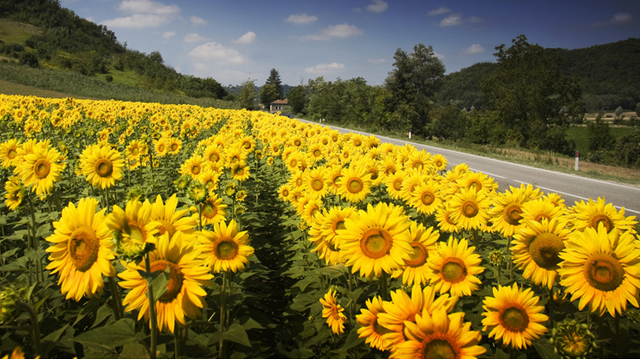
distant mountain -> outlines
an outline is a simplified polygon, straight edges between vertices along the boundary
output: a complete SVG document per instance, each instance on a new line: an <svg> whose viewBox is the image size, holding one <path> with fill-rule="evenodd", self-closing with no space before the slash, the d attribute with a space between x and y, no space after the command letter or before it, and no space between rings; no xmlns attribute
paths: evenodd
<svg viewBox="0 0 640 359"><path fill-rule="evenodd" d="M640 101L640 39L631 38L622 41L572 50L556 48L546 48L547 53L558 58L561 72L576 79L580 85L586 110L590 112L596 112L602 109L612 111L620 106L624 109L633 110ZM479 109L486 105L483 99L480 84L485 76L492 73L495 69L496 63L479 63L445 76L443 87L437 96L437 101L442 105L456 104L460 107L469 109L473 106Z"/></svg>

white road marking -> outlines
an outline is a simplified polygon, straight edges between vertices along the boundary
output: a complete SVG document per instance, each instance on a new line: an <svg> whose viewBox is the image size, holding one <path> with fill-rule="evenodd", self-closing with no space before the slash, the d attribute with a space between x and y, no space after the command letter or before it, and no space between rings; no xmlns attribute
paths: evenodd
<svg viewBox="0 0 640 359"><path fill-rule="evenodd" d="M496 177L504 179L507 178L499 175L498 175L486 172L487 171L482 171L471 168L468 168L471 170L475 172L480 172L493 177Z"/></svg>

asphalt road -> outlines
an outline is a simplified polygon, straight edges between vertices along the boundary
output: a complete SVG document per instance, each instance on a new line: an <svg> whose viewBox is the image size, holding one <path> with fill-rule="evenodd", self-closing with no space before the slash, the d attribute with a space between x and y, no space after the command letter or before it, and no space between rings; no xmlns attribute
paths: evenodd
<svg viewBox="0 0 640 359"><path fill-rule="evenodd" d="M510 186L519 187L522 183L535 185L547 193L559 193L564 199L568 207L581 200L588 201L589 197L595 200L599 197L604 197L607 203L612 203L617 209L624 207L627 216L633 215L640 218L640 187L608 181L593 179L571 174L547 170L456 151L391 138L383 136L375 135L383 142L389 142L401 146L408 142L417 147L433 154L440 153L448 159L448 169L460 163L466 163L473 171L482 172L494 178L500 184L500 190L505 190ZM348 132L360 133L366 135L371 134L358 131L329 126L343 133Z"/></svg>

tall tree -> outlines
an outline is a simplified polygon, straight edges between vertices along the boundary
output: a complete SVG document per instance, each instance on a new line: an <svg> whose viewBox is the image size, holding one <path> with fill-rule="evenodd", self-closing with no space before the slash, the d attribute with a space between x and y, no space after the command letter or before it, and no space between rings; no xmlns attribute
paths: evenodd
<svg viewBox="0 0 640 359"><path fill-rule="evenodd" d="M295 114L304 113L306 110L309 100L305 86L299 85L290 90L287 94L288 103L292 108L292 110Z"/></svg>
<svg viewBox="0 0 640 359"><path fill-rule="evenodd" d="M260 104L261 103L264 105L265 109L269 110L269 107L272 102L278 99L279 99L276 88L274 84L265 84L261 89L259 93Z"/></svg>
<svg viewBox="0 0 640 359"><path fill-rule="evenodd" d="M399 48L394 55L394 64L395 69L390 72L385 82L385 86L391 95L390 107L393 112L398 111L398 116L391 116L396 117L411 116L407 119L411 122L411 132L418 134L424 134L433 97L442 84L445 68L443 63L436 56L432 47L419 44L414 46L413 53L409 54Z"/></svg>
<svg viewBox="0 0 640 359"><path fill-rule="evenodd" d="M494 73L485 77L482 87L491 108L498 111L502 126L506 128L514 141L523 146L533 148L538 147L558 152L566 153L573 151L562 135L572 118L582 115L581 92L577 82L561 74L559 70L559 60L548 55L541 46L529 44L525 36L521 35L512 41L512 45L508 48L503 44L496 48L497 65Z"/></svg>
<svg viewBox="0 0 640 359"><path fill-rule="evenodd" d="M284 97L283 89L279 73L276 69L271 69L270 74L265 84L271 84L275 86L276 94L279 96L275 99L283 99Z"/></svg>
<svg viewBox="0 0 640 359"><path fill-rule="evenodd" d="M253 80L247 80L242 86L239 93L238 98L239 103L241 108L249 110L254 110L255 86Z"/></svg>

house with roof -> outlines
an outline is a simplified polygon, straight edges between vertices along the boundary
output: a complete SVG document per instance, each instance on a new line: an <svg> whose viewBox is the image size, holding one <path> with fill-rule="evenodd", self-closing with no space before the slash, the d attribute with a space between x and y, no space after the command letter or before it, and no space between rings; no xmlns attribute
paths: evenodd
<svg viewBox="0 0 640 359"><path fill-rule="evenodd" d="M282 112L282 109L286 106L288 106L288 100L286 99L279 99L270 103L270 110L269 108L270 113Z"/></svg>

